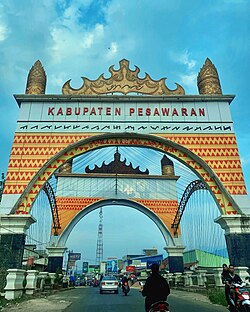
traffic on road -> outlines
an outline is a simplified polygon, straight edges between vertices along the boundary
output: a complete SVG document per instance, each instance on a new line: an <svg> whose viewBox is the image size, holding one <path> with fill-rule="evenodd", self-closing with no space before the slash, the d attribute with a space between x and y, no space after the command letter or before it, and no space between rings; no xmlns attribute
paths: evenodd
<svg viewBox="0 0 250 312"><path fill-rule="evenodd" d="M138 288L132 288L126 297L123 293L121 287L119 287L118 295L113 292L106 292L101 295L98 288L86 286L87 287L79 287L75 289L64 292L59 298L73 302L63 311L67 312L84 311L107 312L145 312L144 305L144 298ZM171 290L171 293L168 299L170 306L170 311L173 312L224 312L228 310L224 307L211 304L206 297L198 294L184 292L182 291Z"/></svg>

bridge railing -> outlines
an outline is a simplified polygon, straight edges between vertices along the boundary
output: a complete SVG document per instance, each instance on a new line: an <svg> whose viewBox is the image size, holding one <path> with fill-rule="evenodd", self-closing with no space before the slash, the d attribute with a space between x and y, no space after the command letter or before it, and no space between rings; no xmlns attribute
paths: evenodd
<svg viewBox="0 0 250 312"><path fill-rule="evenodd" d="M5 298L8 300L12 300L22 296L25 293L31 295L37 292L51 291L53 289L55 277L56 273L40 272L33 270L9 269L7 272L7 281L6 285L4 289L5 293ZM222 287L224 286L221 281L221 268L214 268L209 270L210 271L204 270L186 271L183 273L170 273L166 274L166 278L168 281L171 287L180 287L187 288L191 289L196 287L205 289L211 287ZM248 267L239 267L234 271L240 275L243 280L248 276Z"/></svg>
<svg viewBox="0 0 250 312"><path fill-rule="evenodd" d="M166 274L166 278L172 287L187 287L191 288L198 287L205 288L220 287L224 286L221 279L221 275L222 269L220 268L212 268L214 269L204 270L186 271L183 273L170 273ZM235 272L240 275L243 281L249 275L248 271L250 269L247 267L239 267L235 268Z"/></svg>
<svg viewBox="0 0 250 312"><path fill-rule="evenodd" d="M4 289L5 293L5 298L8 300L13 300L22 296L24 293L28 295L32 295L37 292L51 291L53 288L55 277L55 273L41 272L34 270L11 269L10 269L7 272L7 281L6 285Z"/></svg>

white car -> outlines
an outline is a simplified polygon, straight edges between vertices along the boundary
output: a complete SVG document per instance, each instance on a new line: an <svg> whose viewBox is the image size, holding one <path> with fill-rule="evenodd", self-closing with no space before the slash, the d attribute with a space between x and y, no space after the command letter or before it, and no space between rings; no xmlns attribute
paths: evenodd
<svg viewBox="0 0 250 312"><path fill-rule="evenodd" d="M104 276L100 283L100 294L101 294L105 291L112 291L118 295L119 283L116 277L114 276Z"/></svg>

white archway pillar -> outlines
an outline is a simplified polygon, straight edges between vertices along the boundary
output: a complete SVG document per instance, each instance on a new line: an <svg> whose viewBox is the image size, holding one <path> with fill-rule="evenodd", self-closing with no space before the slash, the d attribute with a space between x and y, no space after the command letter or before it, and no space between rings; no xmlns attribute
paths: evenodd
<svg viewBox="0 0 250 312"><path fill-rule="evenodd" d="M48 253L48 272L51 273L55 273L58 271L62 272L63 260L64 254L67 249L67 247L61 247L49 246L51 247L47 247Z"/></svg>
<svg viewBox="0 0 250 312"><path fill-rule="evenodd" d="M250 268L250 247L249 249L250 243L250 215L242 215L236 214L238 215L222 215L214 220L222 227L221 228L225 230L225 236L229 258L231 264L237 267L246 267Z"/></svg>
<svg viewBox="0 0 250 312"><path fill-rule="evenodd" d="M183 254L185 248L186 247L178 245L180 246L169 246L164 248L168 254L168 264L170 273L182 272L184 271L184 267Z"/></svg>

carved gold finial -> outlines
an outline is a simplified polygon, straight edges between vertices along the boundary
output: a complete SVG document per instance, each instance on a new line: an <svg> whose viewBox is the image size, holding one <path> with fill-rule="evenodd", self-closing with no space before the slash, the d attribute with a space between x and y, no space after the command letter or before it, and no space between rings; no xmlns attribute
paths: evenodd
<svg viewBox="0 0 250 312"><path fill-rule="evenodd" d="M72 171L72 160L68 160L70 161L66 161L59 169L59 173L71 173Z"/></svg>
<svg viewBox="0 0 250 312"><path fill-rule="evenodd" d="M82 86L78 89L73 89L70 85L70 79L65 83L62 88L62 93L65 95L94 95L116 93L118 92L126 95L131 92L152 95L181 95L186 94L184 90L180 85L176 83L177 87L175 90L169 90L165 84L166 77L157 81L153 80L146 72L145 78L142 79L137 76L140 70L136 65L134 70L129 70L129 60L124 59L119 62L121 68L117 70L114 69L114 65L110 66L109 71L111 74L111 78L104 78L104 74L100 75L98 79L94 80L89 80L88 78L82 77L84 82Z"/></svg>
<svg viewBox="0 0 250 312"><path fill-rule="evenodd" d="M43 67L40 61L38 60L37 60L30 70L28 75L26 89L26 94L45 94L46 84L46 75Z"/></svg>
<svg viewBox="0 0 250 312"><path fill-rule="evenodd" d="M175 175L174 170L174 165L173 161L172 161L165 155L164 155L161 161L161 163L162 175L173 176Z"/></svg>
<svg viewBox="0 0 250 312"><path fill-rule="evenodd" d="M219 78L218 73L216 68L209 58L207 58L204 65L203 66L200 71L197 78L197 82L199 91L199 94L222 94L222 92Z"/></svg>

